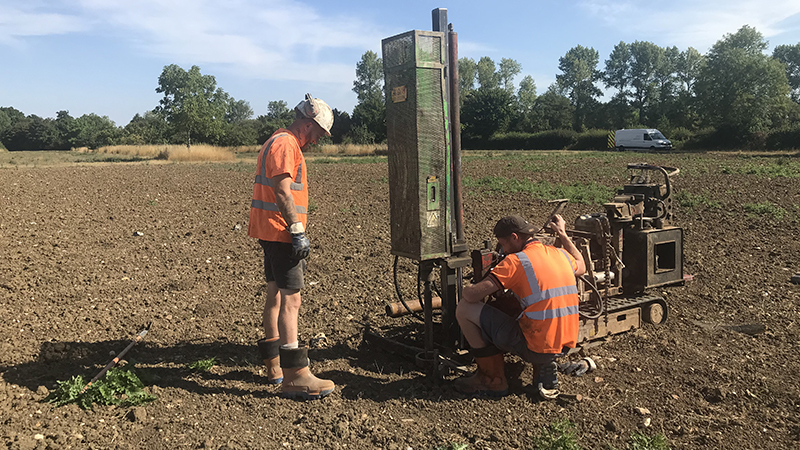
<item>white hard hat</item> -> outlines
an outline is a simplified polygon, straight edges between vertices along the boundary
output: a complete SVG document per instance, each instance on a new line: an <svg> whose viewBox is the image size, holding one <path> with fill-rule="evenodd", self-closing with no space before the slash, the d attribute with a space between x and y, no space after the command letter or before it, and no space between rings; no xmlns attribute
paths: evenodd
<svg viewBox="0 0 800 450"><path fill-rule="evenodd" d="M306 94L305 100L302 101L294 108L301 117L312 119L318 123L321 128L325 131L327 136L331 136L330 130L334 120L331 108L322 100L318 98L313 98L312 94Z"/></svg>

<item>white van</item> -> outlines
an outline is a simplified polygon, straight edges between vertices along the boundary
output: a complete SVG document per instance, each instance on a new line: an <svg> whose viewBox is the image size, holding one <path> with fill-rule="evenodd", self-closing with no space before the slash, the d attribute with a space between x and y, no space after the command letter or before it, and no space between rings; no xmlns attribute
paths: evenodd
<svg viewBox="0 0 800 450"><path fill-rule="evenodd" d="M664 137L662 133L656 129L623 129L615 131L615 146L618 151L623 151L627 148L634 149L647 149L651 150L662 149L671 149L672 145L670 141Z"/></svg>

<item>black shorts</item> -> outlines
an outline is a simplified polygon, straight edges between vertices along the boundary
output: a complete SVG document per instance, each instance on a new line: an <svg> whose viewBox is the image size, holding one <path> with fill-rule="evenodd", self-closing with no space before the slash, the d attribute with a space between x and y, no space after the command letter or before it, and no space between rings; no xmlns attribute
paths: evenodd
<svg viewBox="0 0 800 450"><path fill-rule="evenodd" d="M284 289L299 290L304 287L304 275L307 264L305 259L297 260L291 258L292 244L288 243L259 240L260 245L264 251L264 269L265 277L267 282L276 282L278 289Z"/></svg>
<svg viewBox="0 0 800 450"><path fill-rule="evenodd" d="M530 350L527 346L527 342L518 321L514 318L494 307L487 304L481 309L480 320L480 326L483 338L487 342L489 342L505 352L510 352L515 354L524 360L536 366L547 364L555 360L560 354L537 353Z"/></svg>

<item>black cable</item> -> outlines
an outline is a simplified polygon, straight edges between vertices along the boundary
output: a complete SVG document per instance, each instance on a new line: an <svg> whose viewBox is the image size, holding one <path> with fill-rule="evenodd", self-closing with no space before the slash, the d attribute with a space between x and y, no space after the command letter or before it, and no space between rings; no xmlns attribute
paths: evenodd
<svg viewBox="0 0 800 450"><path fill-rule="evenodd" d="M599 311L594 315L589 315L580 311L579 308L579 314L582 318L591 320L599 318L604 312L606 308L602 297L599 291L594 284L589 282L585 275L581 275L580 278L586 285L588 285L597 296L599 305Z"/></svg>
<svg viewBox="0 0 800 450"><path fill-rule="evenodd" d="M399 300L406 310L415 317L419 320L424 321L424 319L418 312L412 311L403 298L400 289L398 279L398 266L399 256L395 255L395 258L393 266L394 286L395 286L396 294Z"/></svg>

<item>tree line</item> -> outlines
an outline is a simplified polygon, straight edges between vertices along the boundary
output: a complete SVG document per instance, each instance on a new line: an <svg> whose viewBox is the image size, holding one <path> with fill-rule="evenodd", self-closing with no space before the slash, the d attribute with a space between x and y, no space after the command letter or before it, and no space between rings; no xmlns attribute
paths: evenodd
<svg viewBox="0 0 800 450"><path fill-rule="evenodd" d="M693 48L661 47L651 42L618 43L600 68L600 55L594 48L577 45L560 58L555 82L539 95L533 78L525 75L516 87L513 82L522 69L516 60L504 58L497 64L490 58L459 58L462 140L466 148L560 148L574 145L605 149L607 131L625 128L657 128L674 140L701 148L742 148L800 148L800 44L777 46L769 56L765 52L769 44L755 28L744 26L736 32L723 36L705 55ZM372 136L379 138L384 129L377 106L384 98L381 77L367 77L371 70L362 70L355 87L372 95L360 97L356 110L376 116L364 122ZM372 66L374 71L380 71L380 60L373 52L366 52L359 64ZM610 99L602 102L603 88L609 91Z"/></svg>
<svg viewBox="0 0 800 450"><path fill-rule="evenodd" d="M559 147L578 133L625 128L658 128L674 141L695 141L695 146L745 146L764 147L773 136L773 147L790 148L800 147L800 44L776 46L771 55L765 54L768 44L761 33L748 25L724 36L704 55L693 48L662 47L647 41L617 44L600 68L600 55L594 48L577 45L560 58L555 82L539 95L533 78L525 75L516 87L514 81L523 69L514 59L502 58L498 65L490 57L459 59L462 136L466 148L511 145L525 147L535 141ZM55 119L27 115L11 107L0 107L0 143L10 150L61 149L122 144L182 144L203 143L228 146L257 145L277 129L289 125L295 115L284 100L269 101L266 113L256 117L248 102L234 99L196 66L187 71L174 64L163 68L155 91L164 95L156 108L141 115L137 114L125 127L117 127L108 117L89 114L73 119L66 110L57 112ZM367 144L386 140L384 79L381 57L368 50L357 64L353 88L358 100L351 114L335 109L331 142ZM609 101L602 101L604 87L610 94ZM599 132L597 140L601 146L604 132ZM568 140L546 138L572 136Z"/></svg>

